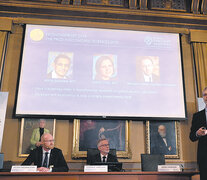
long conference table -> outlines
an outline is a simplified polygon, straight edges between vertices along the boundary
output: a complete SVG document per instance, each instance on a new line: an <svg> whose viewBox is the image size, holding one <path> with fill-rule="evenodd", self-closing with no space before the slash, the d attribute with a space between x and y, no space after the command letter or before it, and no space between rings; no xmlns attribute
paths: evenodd
<svg viewBox="0 0 207 180"><path fill-rule="evenodd" d="M0 172L0 173L0 180L190 180L193 175L197 174L197 172L117 172L97 173L76 172L60 172L40 173L41 172L35 173L30 173L26 172L22 173Z"/></svg>

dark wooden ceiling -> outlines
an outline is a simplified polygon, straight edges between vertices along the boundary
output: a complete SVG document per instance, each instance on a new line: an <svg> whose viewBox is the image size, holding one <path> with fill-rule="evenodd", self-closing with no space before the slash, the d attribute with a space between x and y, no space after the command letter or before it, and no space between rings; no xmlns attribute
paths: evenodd
<svg viewBox="0 0 207 180"><path fill-rule="evenodd" d="M207 0L0 0L0 16L3 17L26 18L51 19L60 20L87 21L96 22L101 22L125 24L145 25L156 26L172 27L198 29L207 29Z"/></svg>

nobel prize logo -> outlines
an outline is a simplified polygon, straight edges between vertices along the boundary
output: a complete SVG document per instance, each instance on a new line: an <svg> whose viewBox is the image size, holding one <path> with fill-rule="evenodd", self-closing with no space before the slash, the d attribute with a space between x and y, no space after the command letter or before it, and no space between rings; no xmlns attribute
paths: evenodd
<svg viewBox="0 0 207 180"><path fill-rule="evenodd" d="M152 41L152 37L148 36L144 39L144 41L147 45L151 45L153 40Z"/></svg>
<svg viewBox="0 0 207 180"><path fill-rule="evenodd" d="M169 39L162 37L152 36L148 36L146 37L145 37L144 41L147 47L156 48L162 48L167 49L172 48L172 44L171 39Z"/></svg>
<svg viewBox="0 0 207 180"><path fill-rule="evenodd" d="M44 32L40 29L33 29L30 33L30 38L34 41L41 41L42 40L44 36Z"/></svg>

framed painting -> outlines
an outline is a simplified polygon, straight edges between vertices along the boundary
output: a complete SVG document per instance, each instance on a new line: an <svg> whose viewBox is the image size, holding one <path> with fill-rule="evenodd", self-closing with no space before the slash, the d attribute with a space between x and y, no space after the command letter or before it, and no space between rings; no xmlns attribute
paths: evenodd
<svg viewBox="0 0 207 180"><path fill-rule="evenodd" d="M40 128L43 128L44 133L49 133L53 135L53 139L55 136L55 127L56 121L55 119L31 118L22 118L21 121L20 139L19 148L19 157L26 157L29 155L30 151L34 149L39 142L40 140Z"/></svg>
<svg viewBox="0 0 207 180"><path fill-rule="evenodd" d="M180 139L179 135L178 126L178 122L176 121L147 121L146 124L146 137L147 153L150 154L162 154L166 156L164 157L168 159L177 158L177 160L180 156L180 143L179 139Z"/></svg>
<svg viewBox="0 0 207 180"><path fill-rule="evenodd" d="M131 155L129 148L129 122L126 120L112 120L114 121L106 120L84 120L76 119L74 120L73 131L73 143L72 158L86 158L87 154L87 149L90 148L97 148L97 141L100 139L105 138L109 139L110 149L116 149L117 153L117 157L124 158L129 158Z"/></svg>

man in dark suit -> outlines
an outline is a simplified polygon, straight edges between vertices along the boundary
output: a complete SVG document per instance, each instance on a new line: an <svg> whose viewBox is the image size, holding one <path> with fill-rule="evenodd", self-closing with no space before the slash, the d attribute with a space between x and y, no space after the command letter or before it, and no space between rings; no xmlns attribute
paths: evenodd
<svg viewBox="0 0 207 180"><path fill-rule="evenodd" d="M158 133L154 136L152 138L151 150L151 154L160 154L167 155L174 154L176 153L174 147L172 145L170 138L167 134L166 131L166 127L162 124L158 126Z"/></svg>
<svg viewBox="0 0 207 180"><path fill-rule="evenodd" d="M146 56L142 58L141 61L138 59L136 67L137 68L136 72L137 70L137 81L142 82L152 83L156 83L160 81L160 77L154 73L155 69L152 57L150 56Z"/></svg>
<svg viewBox="0 0 207 180"><path fill-rule="evenodd" d="M41 139L42 147L39 147L31 151L30 155L27 158L22 164L23 165L31 165L32 163L38 167L37 170L41 172L66 172L69 170L66 162L60 149L54 147L54 140L51 134L47 133L46 133L42 135Z"/></svg>
<svg viewBox="0 0 207 180"><path fill-rule="evenodd" d="M194 114L193 116L191 129L190 136L191 141L193 141L193 142L198 140L197 158L197 162L199 166L200 175L200 179L202 180L206 180L207 178L207 134L207 129L206 131L207 125L207 87L205 87L203 91L203 99L206 105L205 109L202 110Z"/></svg>
<svg viewBox="0 0 207 180"><path fill-rule="evenodd" d="M94 155L94 156L91 157L91 159L88 159L88 164L93 164L97 162L118 162L117 157L109 153L109 143L107 139L100 139L97 144L97 145L99 152L99 153Z"/></svg>

